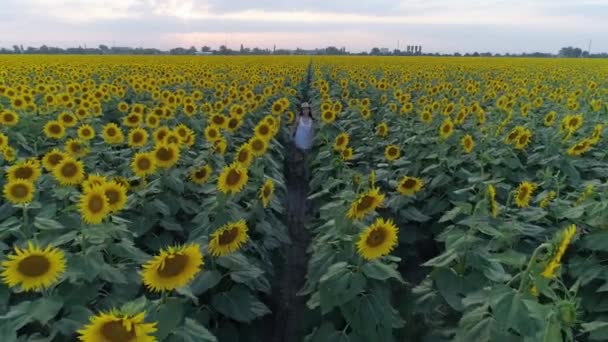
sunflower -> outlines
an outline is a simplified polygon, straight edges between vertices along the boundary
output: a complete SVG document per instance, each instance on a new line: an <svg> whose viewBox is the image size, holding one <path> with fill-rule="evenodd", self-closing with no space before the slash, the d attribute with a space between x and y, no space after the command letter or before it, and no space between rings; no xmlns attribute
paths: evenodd
<svg viewBox="0 0 608 342"><path fill-rule="evenodd" d="M4 186L3 192L6 200L11 203L16 204L26 204L32 201L34 195L35 189L33 183L26 180L20 179L14 179L8 181Z"/></svg>
<svg viewBox="0 0 608 342"><path fill-rule="evenodd" d="M367 260L373 260L390 253L397 244L398 240L397 234L398 232L398 228L391 219L385 220L382 218L378 218L375 222L366 228L359 236L357 243L357 251L360 256Z"/></svg>
<svg viewBox="0 0 608 342"><path fill-rule="evenodd" d="M555 121L557 114L555 111L550 111L549 114L548 112L544 118L544 125L547 127L549 127L553 125Z"/></svg>
<svg viewBox="0 0 608 342"><path fill-rule="evenodd" d="M155 292L168 291L184 286L194 278L201 270L204 263L203 256L200 250L200 245L195 243L182 246L171 246L165 249L161 249L158 255L157 255L142 266L142 276L145 286L150 290Z"/></svg>
<svg viewBox="0 0 608 342"><path fill-rule="evenodd" d="M103 185L96 185L84 190L86 191L82 194L80 198L78 207L84 222L91 224L100 224L106 216L110 213L110 208L108 199L105 194L105 190Z"/></svg>
<svg viewBox="0 0 608 342"><path fill-rule="evenodd" d="M262 202L264 208L268 207L268 206L273 195L275 189L273 181L271 179L267 179L263 185L260 189L259 193L259 197Z"/></svg>
<svg viewBox="0 0 608 342"><path fill-rule="evenodd" d="M249 144L251 147L252 152L254 156L259 157L263 155L265 153L269 146L267 141L259 137L255 136L250 139Z"/></svg>
<svg viewBox="0 0 608 342"><path fill-rule="evenodd" d="M425 110L420 113L420 120L425 123L428 124L430 124L433 120L433 116L432 112L428 111Z"/></svg>
<svg viewBox="0 0 608 342"><path fill-rule="evenodd" d="M131 169L135 175L142 178L155 173L156 169L156 159L154 154L150 152L137 152L133 158L131 164Z"/></svg>
<svg viewBox="0 0 608 342"><path fill-rule="evenodd" d="M526 181L521 182L516 190L515 197L515 201L517 206L521 208L528 207L532 194L538 186L534 183Z"/></svg>
<svg viewBox="0 0 608 342"><path fill-rule="evenodd" d="M132 128L138 127L144 120L143 115L138 113L130 113L130 114L124 117L123 116L123 120L122 124L127 127Z"/></svg>
<svg viewBox="0 0 608 342"><path fill-rule="evenodd" d="M381 122L376 128L376 135L380 136L381 137L386 137L388 134L388 126L385 122Z"/></svg>
<svg viewBox="0 0 608 342"><path fill-rule="evenodd" d="M590 150L593 145L592 140L587 138L578 142L573 145L567 150L567 154L571 156L579 156L585 153Z"/></svg>
<svg viewBox="0 0 608 342"><path fill-rule="evenodd" d="M249 143L244 143L246 144L241 145L235 153L234 159L234 163L235 162L246 168L250 165L253 160L253 153L251 149L251 147Z"/></svg>
<svg viewBox="0 0 608 342"><path fill-rule="evenodd" d="M322 121L326 124L330 124L334 122L336 118L336 115L334 111L330 109L323 112L321 116Z"/></svg>
<svg viewBox="0 0 608 342"><path fill-rule="evenodd" d="M79 158L83 157L87 155L89 151L88 147L84 144L83 145L83 141L75 139L70 139L66 141L65 145L65 149L72 157Z"/></svg>
<svg viewBox="0 0 608 342"><path fill-rule="evenodd" d="M164 137L162 141L164 143L171 144L175 144L179 146L182 144L182 139L179 135L179 134L173 131L169 131Z"/></svg>
<svg viewBox="0 0 608 342"><path fill-rule="evenodd" d="M563 123L565 124L566 128L569 132L573 132L579 129L582 125L584 120L583 121L583 116L580 114L576 115L568 115L564 118Z"/></svg>
<svg viewBox="0 0 608 342"><path fill-rule="evenodd" d="M271 108L271 111L273 115L278 115L282 114L286 107L282 101L278 100L274 102Z"/></svg>
<svg viewBox="0 0 608 342"><path fill-rule="evenodd" d="M228 120L227 117L221 114L215 114L211 116L211 123L216 126L220 128L224 128Z"/></svg>
<svg viewBox="0 0 608 342"><path fill-rule="evenodd" d="M351 219L361 219L367 214L375 210L379 206L381 205L384 200L385 195L380 193L379 189L376 186L359 195L359 197L352 203L350 208L346 216Z"/></svg>
<svg viewBox="0 0 608 342"><path fill-rule="evenodd" d="M467 153L471 153L475 145L475 143L471 135L470 134L466 134L461 140L461 144L463 148L463 150Z"/></svg>
<svg viewBox="0 0 608 342"><path fill-rule="evenodd" d="M590 140L591 144L594 145L598 143L599 143L602 133L603 129L603 125L599 124L596 124L593 131L592 136ZM0 144L1 146L1 141Z"/></svg>
<svg viewBox="0 0 608 342"><path fill-rule="evenodd" d="M66 153L56 148L55 148L50 151L46 153L42 159L42 163L44 167L47 171L52 171L62 160L68 156Z"/></svg>
<svg viewBox="0 0 608 342"><path fill-rule="evenodd" d="M40 177L41 173L39 161L35 159L28 159L30 160L21 161L15 164L8 168L6 172L7 178L9 181L18 179L27 181L32 183L36 181Z"/></svg>
<svg viewBox="0 0 608 342"><path fill-rule="evenodd" d="M421 190L424 185L424 181L419 178L406 176L402 178L397 186L397 191L401 194L407 196L412 196Z"/></svg>
<svg viewBox="0 0 608 342"><path fill-rule="evenodd" d="M350 137L348 133L344 132L340 134L335 138L334 146L334 150L339 151L343 151L348 146L350 139Z"/></svg>
<svg viewBox="0 0 608 342"><path fill-rule="evenodd" d="M19 285L25 291L35 290L36 291L50 287L59 281L60 276L65 272L66 264L64 253L59 249L48 246L43 249L31 242L28 242L28 247L23 249L15 246L13 254L9 254L6 260L2 262L2 272L3 282L10 287L15 287Z"/></svg>
<svg viewBox="0 0 608 342"><path fill-rule="evenodd" d="M156 128L159 126L160 122L160 117L157 115L153 113L151 113L147 115L145 119L146 126L150 128Z"/></svg>
<svg viewBox="0 0 608 342"><path fill-rule="evenodd" d="M121 313L115 310L113 310L107 313L101 312L89 319L89 324L77 331L79 335L79 340L83 342L153 342L158 341L151 334L157 331L156 327L156 323L144 323L145 311L134 315L130 314Z"/></svg>
<svg viewBox="0 0 608 342"><path fill-rule="evenodd" d="M454 126L452 121L448 116L443 122L440 126L439 130L439 134L442 140L443 138L444 140L448 138L452 135L454 130Z"/></svg>
<svg viewBox="0 0 608 342"><path fill-rule="evenodd" d="M227 143L226 139L222 137L222 138L213 142L213 152L221 155L225 154L225 153L227 149Z"/></svg>
<svg viewBox="0 0 608 342"><path fill-rule="evenodd" d="M2 111L4 112L0 112L0 125L9 126L9 127L14 126L19 122L19 116L15 112L9 111Z"/></svg>
<svg viewBox="0 0 608 342"><path fill-rule="evenodd" d="M198 184L203 184L207 182L211 176L212 172L212 168L208 165L206 165L193 169L190 173L190 179L193 183Z"/></svg>
<svg viewBox="0 0 608 342"><path fill-rule="evenodd" d="M214 256L225 256L230 254L237 250L245 243L249 240L248 228L245 220L239 220L239 221L228 223L211 234L210 240L208 246L210 253Z"/></svg>
<svg viewBox="0 0 608 342"><path fill-rule="evenodd" d="M156 162L155 164L159 167L163 168L167 168L171 167L176 164L180 157L180 151L177 145L173 144L160 143L155 146L154 154Z"/></svg>
<svg viewBox="0 0 608 342"><path fill-rule="evenodd" d="M84 179L84 167L82 162L66 155L52 171L55 178L61 185L76 185L81 183Z"/></svg>
<svg viewBox="0 0 608 342"><path fill-rule="evenodd" d="M86 140L92 140L95 136L95 131L93 127L91 125L87 124L83 124L78 128L77 132L79 139Z"/></svg>
<svg viewBox="0 0 608 342"><path fill-rule="evenodd" d="M521 126L517 126L511 130L507 135L505 138L505 143L507 144L511 144L517 141L519 137L525 130L525 128Z"/></svg>
<svg viewBox="0 0 608 342"><path fill-rule="evenodd" d="M498 204L496 200L496 191L493 185L489 184L487 189L489 198L490 198L490 208L492 216L492 217L496 218L498 215L500 210Z"/></svg>
<svg viewBox="0 0 608 342"><path fill-rule="evenodd" d="M102 132L102 136L104 140L107 144L119 144L123 142L124 140L124 136L122 131L119 126L114 123L108 123L103 127Z"/></svg>
<svg viewBox="0 0 608 342"><path fill-rule="evenodd" d="M103 186L104 191L105 195L108 200L109 208L110 212L116 212L122 210L125 206L127 202L127 188L121 184L117 182L112 180L113 181L106 182Z"/></svg>
<svg viewBox="0 0 608 342"><path fill-rule="evenodd" d="M59 115L58 120L60 122L66 127L70 128L75 126L77 123L77 118L72 114L68 112L64 112Z"/></svg>
<svg viewBox="0 0 608 342"><path fill-rule="evenodd" d="M64 126L58 121L54 120L49 120L44 126L44 133L48 138L55 139L60 139L64 137L66 131Z"/></svg>
<svg viewBox="0 0 608 342"><path fill-rule="evenodd" d="M224 167L218 178L218 183L217 188L223 193L228 193L235 194L241 191L247 182L248 180L248 170L237 163L230 164L232 165Z"/></svg>
<svg viewBox="0 0 608 342"><path fill-rule="evenodd" d="M233 116L229 118L226 125L226 129L230 132L234 132L242 125L242 121L240 117Z"/></svg>
<svg viewBox="0 0 608 342"><path fill-rule="evenodd" d="M524 150L527 146L531 141L532 136L532 132L528 129L523 129L518 136L518 137L515 143L515 148L519 150Z"/></svg>
<svg viewBox="0 0 608 342"><path fill-rule="evenodd" d="M82 189L87 190L95 186L97 186L106 184L107 180L106 176L105 176L98 174L89 174L86 179L86 180L82 182Z"/></svg>
<svg viewBox="0 0 608 342"><path fill-rule="evenodd" d="M255 127L254 131L256 136L266 140L270 140L272 136L273 132L273 129L267 124L263 122L262 122Z"/></svg>
<svg viewBox="0 0 608 342"><path fill-rule="evenodd" d="M205 128L204 132L205 138L207 141L212 142L218 140L222 138L219 127L214 125L210 125Z"/></svg>
<svg viewBox="0 0 608 342"><path fill-rule="evenodd" d="M341 153L343 161L348 161L352 159L353 157L353 149L352 147L348 147L341 151Z"/></svg>
<svg viewBox="0 0 608 342"><path fill-rule="evenodd" d="M397 159L401 156L401 151L399 147L395 145L387 145L385 149L384 154L385 158L389 161L393 161Z"/></svg>
<svg viewBox="0 0 608 342"><path fill-rule="evenodd" d="M147 131L143 128L134 128L129 131L128 138L128 145L131 147L143 147L148 141L149 135Z"/></svg>

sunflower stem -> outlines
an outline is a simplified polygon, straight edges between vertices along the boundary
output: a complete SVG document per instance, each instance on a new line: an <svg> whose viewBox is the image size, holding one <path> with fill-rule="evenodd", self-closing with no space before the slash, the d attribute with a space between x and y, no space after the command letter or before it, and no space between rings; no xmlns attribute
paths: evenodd
<svg viewBox="0 0 608 342"><path fill-rule="evenodd" d="M24 234L27 240L31 239L32 238L32 234L31 230L29 226L28 207L28 204L27 204L22 207L23 213L23 228Z"/></svg>
<svg viewBox="0 0 608 342"><path fill-rule="evenodd" d="M524 288L526 288L529 282L529 277L531 269L538 255L541 251L546 249L552 245L549 243L544 243L540 245L534 250L534 251L530 259L526 268L523 273L518 290L521 293Z"/></svg>

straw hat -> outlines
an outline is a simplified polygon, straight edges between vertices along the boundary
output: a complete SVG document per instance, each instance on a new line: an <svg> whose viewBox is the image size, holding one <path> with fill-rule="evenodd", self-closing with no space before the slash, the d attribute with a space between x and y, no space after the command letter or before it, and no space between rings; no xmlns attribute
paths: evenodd
<svg viewBox="0 0 608 342"><path fill-rule="evenodd" d="M301 108L310 108L310 104L308 102L304 102L301 104Z"/></svg>

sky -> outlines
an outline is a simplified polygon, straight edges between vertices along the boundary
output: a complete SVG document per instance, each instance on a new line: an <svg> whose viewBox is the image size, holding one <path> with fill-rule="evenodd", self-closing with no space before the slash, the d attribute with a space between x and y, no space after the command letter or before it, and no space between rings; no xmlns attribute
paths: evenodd
<svg viewBox="0 0 608 342"><path fill-rule="evenodd" d="M195 46L199 50L204 44L215 49L225 43L230 49L239 49L241 44L247 47L302 49L332 46L343 47L352 52L368 51L375 47L394 49L399 47L403 50L406 45L422 45L423 52L460 53L471 52L516 53L541 51L556 53L562 46L576 46L586 50L591 40L591 52L608 52L608 0L309 0L257 0L253 1L239 0L0 0L0 47L11 47L15 44L38 47L43 44L62 47L79 46L96 47L100 44L111 46L147 47L164 49Z"/></svg>

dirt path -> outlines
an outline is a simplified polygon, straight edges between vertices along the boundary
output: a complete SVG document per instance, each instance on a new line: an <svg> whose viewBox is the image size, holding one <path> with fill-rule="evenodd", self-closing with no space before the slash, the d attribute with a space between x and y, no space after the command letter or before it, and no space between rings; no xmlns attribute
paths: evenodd
<svg viewBox="0 0 608 342"><path fill-rule="evenodd" d="M297 292L301 289L304 284L308 260L307 249L310 243L310 234L305 226L308 217L307 200L309 189L309 167L306 160L294 160L295 147L292 142L288 140L286 151L289 155L285 159L285 168L287 193L285 206L287 215L286 220L292 244L285 247L284 252L285 261L280 280L280 302L276 310L273 339L274 342L295 342L302 341L306 333L304 324L306 307L306 297L297 296ZM311 67L309 66L307 83L303 91L302 102L308 101L308 93L311 77Z"/></svg>

